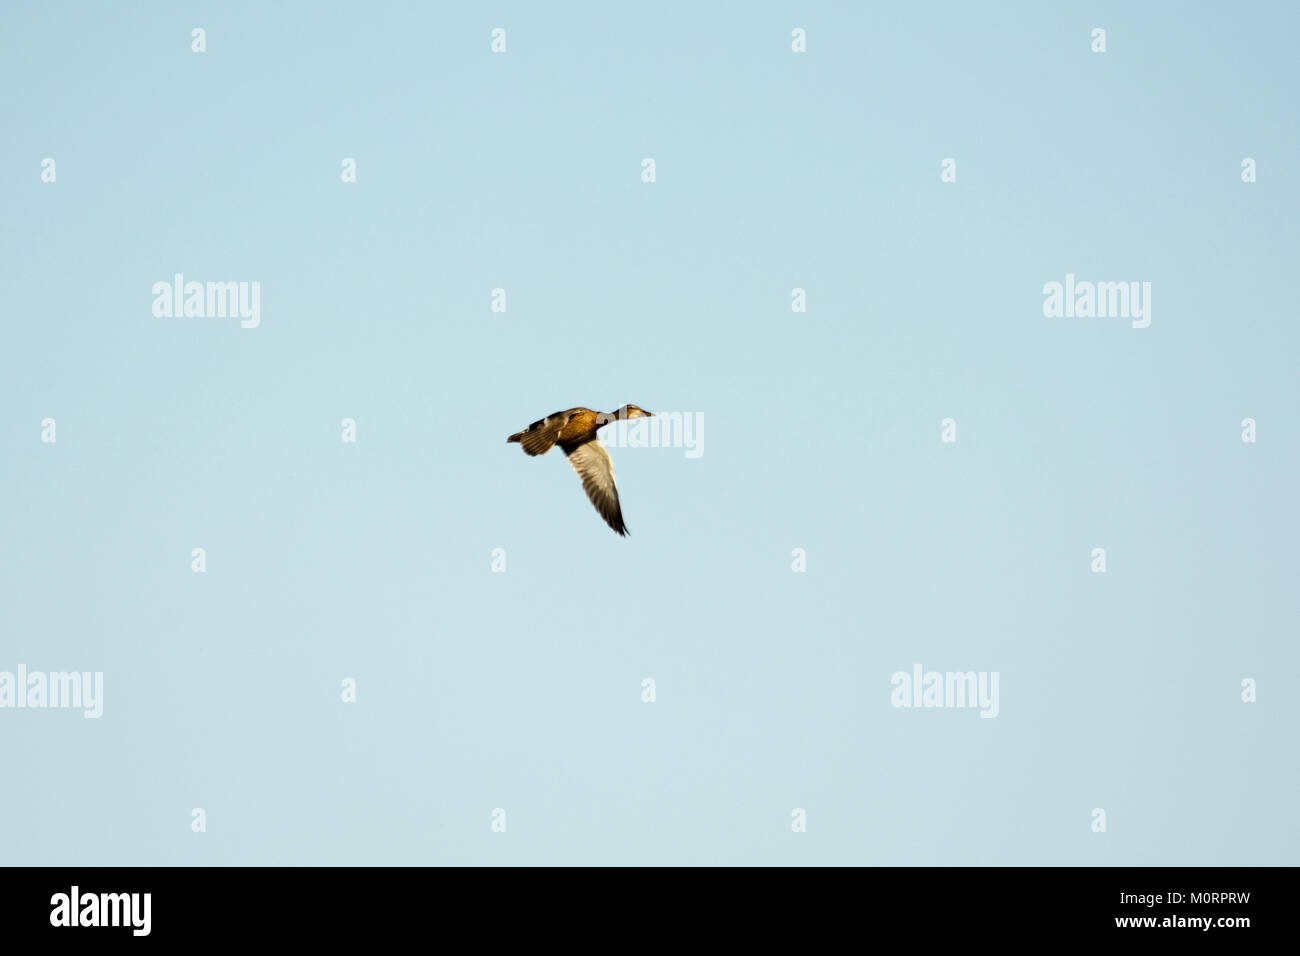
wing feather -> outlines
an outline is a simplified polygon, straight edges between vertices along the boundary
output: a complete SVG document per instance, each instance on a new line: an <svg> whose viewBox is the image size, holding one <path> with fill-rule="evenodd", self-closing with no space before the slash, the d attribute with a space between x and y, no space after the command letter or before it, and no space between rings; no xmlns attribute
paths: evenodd
<svg viewBox="0 0 1300 956"><path fill-rule="evenodd" d="M614 531L625 537L628 533L624 523L611 459L607 450L599 440L592 439L581 443L561 445L569 461L581 479L586 493L599 514Z"/></svg>
<svg viewBox="0 0 1300 956"><path fill-rule="evenodd" d="M556 444L560 431L567 419L570 410L553 413L543 419L534 422L525 429L510 436L508 442L519 441L527 455L534 456L544 454Z"/></svg>

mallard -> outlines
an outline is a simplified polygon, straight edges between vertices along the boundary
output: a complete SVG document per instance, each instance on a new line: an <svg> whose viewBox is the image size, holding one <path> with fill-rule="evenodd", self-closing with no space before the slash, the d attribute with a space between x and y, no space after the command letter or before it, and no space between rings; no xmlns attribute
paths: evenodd
<svg viewBox="0 0 1300 956"><path fill-rule="evenodd" d="M581 479L588 497L605 522L618 534L626 536L628 532L622 516L617 486L609 453L597 438L597 429L613 421L654 415L633 404L628 404L611 413L599 412L581 406L554 413L509 436L507 442L519 442L527 456L543 455L558 443Z"/></svg>

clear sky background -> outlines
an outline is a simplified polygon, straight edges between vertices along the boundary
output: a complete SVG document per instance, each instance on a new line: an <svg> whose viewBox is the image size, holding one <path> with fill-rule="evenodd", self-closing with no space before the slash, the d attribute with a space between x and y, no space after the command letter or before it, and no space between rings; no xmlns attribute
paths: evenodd
<svg viewBox="0 0 1300 956"><path fill-rule="evenodd" d="M1298 605L1297 126L1296 5L1026 4L5 4L0 14L0 669L103 671L105 713L0 709L2 861L23 864L1297 864ZM703 456L672 448L614 448L629 539L604 527L560 453L529 460L505 436L558 408L627 404L703 416ZM999 673L1000 713L892 708L890 675L913 668ZM261 321L153 317L151 287L179 272L194 280L261 282ZM1043 287L1066 277L1152 283L1152 321L1043 318ZM1241 182L1242 158L1258 161L1258 183ZM191 573L192 548L206 548L207 573ZM492 28L506 29L507 53L490 52ZM1107 52L1091 53L1092 28L1107 29ZM357 443L341 442L341 419L357 420ZM206 29L207 53L191 53L192 28ZM356 158L357 183L341 182L342 158ZM1106 548L1107 573L1091 573L1093 548ZM957 443L940 442L942 419L957 421ZM807 53L791 52L793 28L807 29Z"/></svg>

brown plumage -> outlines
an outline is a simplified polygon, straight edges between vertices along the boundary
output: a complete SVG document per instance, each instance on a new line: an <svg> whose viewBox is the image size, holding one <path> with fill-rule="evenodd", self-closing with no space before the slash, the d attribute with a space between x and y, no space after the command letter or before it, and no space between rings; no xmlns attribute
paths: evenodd
<svg viewBox="0 0 1300 956"><path fill-rule="evenodd" d="M558 444L581 479L586 493L599 514L614 531L625 536L628 532L623 520L617 488L609 453L596 437L597 429L614 420L653 416L650 412L630 403L611 413L602 413L581 406L554 413L509 436L507 442L519 442L528 456L542 455Z"/></svg>

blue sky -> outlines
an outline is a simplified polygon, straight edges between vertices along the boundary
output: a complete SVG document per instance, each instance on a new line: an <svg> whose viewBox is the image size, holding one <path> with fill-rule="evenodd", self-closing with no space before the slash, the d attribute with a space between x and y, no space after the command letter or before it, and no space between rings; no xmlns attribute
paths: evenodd
<svg viewBox="0 0 1300 956"><path fill-rule="evenodd" d="M251 5L5 5L1 36L0 289L6 304L0 364L0 670L103 672L104 713L0 708L0 740L13 782L0 790L6 862L44 864L1296 864L1297 423L1295 273L1298 186L1294 6L1268 2L1241 13L1201 4L659 5ZM703 420L702 456L676 448L613 448L629 539L603 526L559 452L529 460L504 437L555 409L632 403ZM178 272L193 280L259 282L262 320L154 317L152 286ZM1080 280L1151 282L1151 323L1043 317L1044 284ZM1000 713L891 707L892 674L925 670L999 673Z"/></svg>

